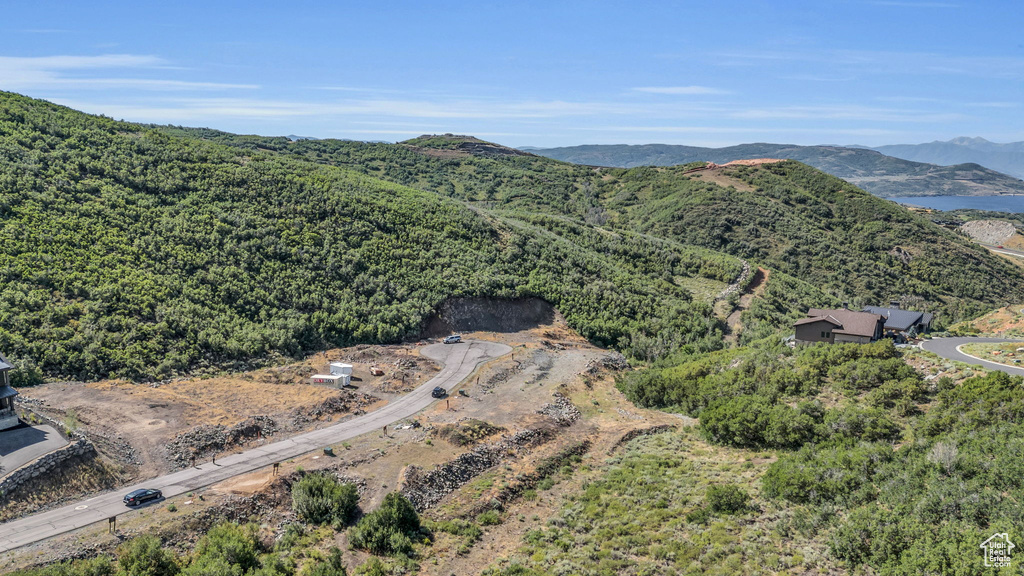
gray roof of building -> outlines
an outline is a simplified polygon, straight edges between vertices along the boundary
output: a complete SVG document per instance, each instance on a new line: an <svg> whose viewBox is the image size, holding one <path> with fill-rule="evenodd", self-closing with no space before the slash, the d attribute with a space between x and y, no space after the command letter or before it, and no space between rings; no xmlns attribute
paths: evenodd
<svg viewBox="0 0 1024 576"><path fill-rule="evenodd" d="M7 370L14 368L14 366L0 353L0 371Z"/></svg>
<svg viewBox="0 0 1024 576"><path fill-rule="evenodd" d="M914 325L920 323L929 324L933 314L895 308L875 307L869 306L864 308L865 311L881 315L886 317L885 326L886 329L905 331L910 329Z"/></svg>
<svg viewBox="0 0 1024 576"><path fill-rule="evenodd" d="M4 399L18 395L18 392L9 386L2 386L0 389L0 399Z"/></svg>

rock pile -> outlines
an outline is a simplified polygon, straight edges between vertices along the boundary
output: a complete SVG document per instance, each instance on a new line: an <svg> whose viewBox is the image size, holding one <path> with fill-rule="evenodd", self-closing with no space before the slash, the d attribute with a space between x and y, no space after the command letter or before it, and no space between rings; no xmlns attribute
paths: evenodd
<svg viewBox="0 0 1024 576"><path fill-rule="evenodd" d="M168 460L177 467L190 466L193 458L200 459L223 450L229 447L247 442L262 436L266 437L278 431L277 423L271 418L266 416L253 416L229 428L222 425L200 425L175 437L167 446Z"/></svg>
<svg viewBox="0 0 1024 576"><path fill-rule="evenodd" d="M501 368L489 377L481 386L485 391L491 390L495 387L506 382L514 375L522 371L522 365L516 360L514 366Z"/></svg>
<svg viewBox="0 0 1024 576"><path fill-rule="evenodd" d="M583 373L592 375L604 369L609 370L619 371L627 369L629 365L625 356L617 352L613 352L599 359L593 360L589 362L584 369Z"/></svg>
<svg viewBox="0 0 1024 576"><path fill-rule="evenodd" d="M677 428L672 425L657 425L649 427L631 430L622 436L609 451L610 454L626 443L638 437L675 431Z"/></svg>
<svg viewBox="0 0 1024 576"><path fill-rule="evenodd" d="M356 415L364 413L363 408L378 400L369 395L348 390L344 390L337 395L326 399L307 410L297 409L292 412L291 419L292 428L299 428L313 420L317 420L337 414L350 412Z"/></svg>
<svg viewBox="0 0 1024 576"><path fill-rule="evenodd" d="M748 262L744 260L741 272L737 279L731 284L730 284L717 295L715 299L718 300L725 300L732 294L740 292L747 287L747 283L751 278L751 268Z"/></svg>
<svg viewBox="0 0 1024 576"><path fill-rule="evenodd" d="M557 472L559 468L567 464L575 456L582 456L589 451L592 443L588 440L583 440L569 445L541 461L533 472L522 474L517 474L508 484L503 487L491 498L481 502L469 509L463 518L472 518L481 513L493 509L502 509L509 503L521 496L523 492L533 488L542 480L551 476Z"/></svg>
<svg viewBox="0 0 1024 576"><path fill-rule="evenodd" d="M414 465L407 468L401 493L420 511L428 509L435 505L443 498L488 469L500 463L505 458L515 454L519 450L533 448L551 439L553 435L550 431L538 430L526 430L494 443L477 446L470 452L461 455L454 460L426 472Z"/></svg>
<svg viewBox="0 0 1024 576"><path fill-rule="evenodd" d="M581 417L581 412L567 397L557 392L553 394L555 401L551 403L543 405L537 413L554 418L556 422L561 426L569 426Z"/></svg>

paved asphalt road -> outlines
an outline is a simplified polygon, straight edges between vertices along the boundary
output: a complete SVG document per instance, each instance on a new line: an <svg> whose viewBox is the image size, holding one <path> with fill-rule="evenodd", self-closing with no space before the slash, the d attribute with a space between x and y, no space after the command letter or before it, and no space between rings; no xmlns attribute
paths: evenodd
<svg viewBox="0 0 1024 576"><path fill-rule="evenodd" d="M988 343L1021 342L1024 347L1024 341L1017 339L983 338L979 337L955 337L953 338L934 338L922 342L922 348L945 358L971 364L979 364L988 369L1001 371L1013 375L1019 375L1024 376L1024 368L1017 368L997 363L981 360L964 354L957 349L960 345L971 343Z"/></svg>
<svg viewBox="0 0 1024 576"><path fill-rule="evenodd" d="M37 426L27 426L6 430L0 437L0 474L12 471L52 451L69 444L52 426L46 425Z"/></svg>
<svg viewBox="0 0 1024 576"><path fill-rule="evenodd" d="M442 370L432 379L408 394L376 411L347 421L220 459L217 464L207 463L110 492L60 508L0 524L0 553L98 522L131 511L122 502L123 495L138 488L157 488L162 490L165 497L175 496L243 474L367 433L381 430L384 426L412 416L432 403L431 391L438 385L450 390L470 375L479 364L511 352L511 347L497 343L475 341L451 345L435 344L424 347L420 354L444 364Z"/></svg>

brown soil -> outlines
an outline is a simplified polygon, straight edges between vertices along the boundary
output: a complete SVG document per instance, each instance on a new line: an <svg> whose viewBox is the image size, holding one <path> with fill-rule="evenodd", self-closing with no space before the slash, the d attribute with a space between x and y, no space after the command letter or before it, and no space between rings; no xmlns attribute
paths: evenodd
<svg viewBox="0 0 1024 576"><path fill-rule="evenodd" d="M313 418L295 425L295 416L305 414L324 401L340 394L335 387L309 384L309 375L324 371L330 361L343 361L353 364L353 385L356 391L376 396L380 401L365 408L371 410L436 373L437 367L430 361L419 357L415 346L360 346L318 353L298 363L212 378L183 379L157 384L135 383L117 380L88 383L52 383L21 390L23 398L40 402L32 408L61 420L73 413L86 434L94 438L105 456L125 465L129 478L146 478L169 472L173 467L166 457L165 447L175 436L201 425L234 425L251 416L261 415L273 418L281 431L279 437L313 428L323 422ZM328 419L342 418L346 414L333 414ZM383 373L379 376L371 375L374 368Z"/></svg>
<svg viewBox="0 0 1024 576"><path fill-rule="evenodd" d="M688 177L694 179L712 183L722 187L727 187L731 186L740 191L753 192L756 190L751 185L729 174L729 169L722 166L715 166L717 167L697 171L686 175Z"/></svg>
<svg viewBox="0 0 1024 576"><path fill-rule="evenodd" d="M758 165L781 162L786 161L783 159L761 158L757 159L747 159L733 160L722 165L725 166L731 166L736 165L751 166Z"/></svg>
<svg viewBox="0 0 1024 576"><path fill-rule="evenodd" d="M983 335L1004 336L1013 336L1024 333L1024 305L1018 304L997 309L974 320L959 323L951 327L951 330L962 330L968 328L973 328Z"/></svg>
<svg viewBox="0 0 1024 576"><path fill-rule="evenodd" d="M726 336L726 340L731 343L735 343L743 327L741 320L741 316L743 312L749 309L754 298L759 296L763 293L769 277L770 277L770 270L759 267L755 273L751 283L740 298L736 309L727 317L726 322L729 332Z"/></svg>
<svg viewBox="0 0 1024 576"><path fill-rule="evenodd" d="M535 449L510 453L506 460L449 495L423 514L430 520L465 516L497 493L520 473L531 473L547 457L586 441L590 447L576 468L592 470L561 479L550 490L539 490L536 500L514 499L505 506L502 525L486 527L483 539L461 556L459 539L439 532L434 545L422 548L421 575L477 574L500 555L507 555L520 545L525 531L542 525L560 507L562 496L578 488L585 478L601 470L623 436L631 431L660 425L685 426L693 422L662 412L635 408L614 386L615 373L595 365L610 352L592 346L557 318L550 323L524 331L464 333L464 337L504 342L513 347L513 353L484 365L445 401L438 401L411 421L390 427L387 435L371 433L334 447L335 457L315 452L283 463L278 473L285 479L301 470L329 468L361 485L360 509L372 511L386 494L398 488L410 464L428 471L473 448L472 444L460 448L434 436L437 427L477 419L506 429L509 435L536 427L552 431L554 437ZM261 470L126 516L118 525L124 527L117 538L99 528L84 530L16 551L0 562L0 571L65 558L86 550L109 551L128 536L146 532L164 534L187 550L207 526L210 513L233 519L224 507L243 506L271 540L292 519L286 481L271 476L271 470ZM120 412L164 410L164 431L190 410L213 417L244 412L238 403L244 395L222 390L203 397L227 404L206 409L165 406L149 408L160 388L107 383L108 389L121 391L131 406ZM102 387L64 386L75 393L61 402L82 408L105 405L107 412L98 411L92 418L112 417L114 401ZM552 402L556 391L567 396L583 415L575 423L560 427L554 417L537 413L542 405ZM367 559L364 553L350 550L343 531L320 542L317 547L341 546L350 570ZM331 359L360 357L373 353L407 354L415 359L415 351L378 347L329 352ZM298 383L273 384L254 375L252 381L244 378L204 380L206 386L230 388L229 382L264 384L289 390ZM318 397L314 389L300 401L297 396L277 398L291 407ZM186 390L196 393L202 388L195 383L171 388L187 398ZM57 403L59 387L53 386L46 401ZM89 402L87 391L101 400ZM125 433L131 421L125 416Z"/></svg>

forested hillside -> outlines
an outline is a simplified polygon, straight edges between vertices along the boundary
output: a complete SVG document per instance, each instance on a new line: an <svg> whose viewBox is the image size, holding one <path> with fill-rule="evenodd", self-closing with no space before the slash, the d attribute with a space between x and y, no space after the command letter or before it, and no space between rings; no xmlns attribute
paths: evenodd
<svg viewBox="0 0 1024 576"><path fill-rule="evenodd" d="M222 146L92 116L9 93L0 93L0 350L25 368L15 374L22 384L41 375L87 378L160 378L196 368L225 368L356 342L386 342L417 335L422 321L446 298L462 296L540 297L560 308L572 326L594 341L643 356L660 355L689 343L695 350L721 347L721 327L707 303L694 301L678 280L697 276L730 282L741 270L735 258L623 231L609 234L552 214L489 215L443 197L285 155Z"/></svg>
<svg viewBox="0 0 1024 576"><path fill-rule="evenodd" d="M562 163L463 137L428 137L397 145L238 136L216 131L165 127L158 129L91 116L6 92L0 96L0 205L4 257L0 309L0 349L28 367L18 378L49 376L159 378L199 368L222 369L354 342L386 342L417 335L424 319L447 297L540 297L556 305L585 337L643 358L655 358L686 346L689 351L721 348L721 324L705 301L694 301L685 287L687 278L736 279L743 257L792 275L787 288L749 313L759 336L787 324L794 313L810 303L845 300L863 304L898 297L956 319L983 308L1024 299L1019 272L922 218L796 162L731 169L719 183L682 174L683 168L595 169Z"/></svg>
<svg viewBox="0 0 1024 576"><path fill-rule="evenodd" d="M718 171L718 180L684 172L698 164L660 168L598 169L559 162L536 156L493 151L475 152L475 144L458 137L424 137L396 145L321 140L300 142L188 130L180 131L245 148L267 148L349 168L424 190L429 190L496 210L526 210L558 213L613 229L637 231L750 259L809 282L844 300L861 305L893 300L939 312L940 323L972 315L999 304L1024 300L1024 283L1018 270L951 232L889 201L879 199L841 180L796 162L731 167Z"/></svg>

